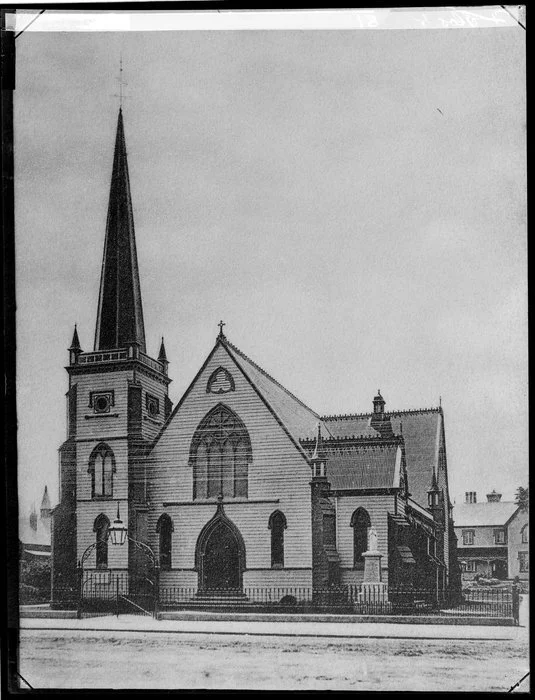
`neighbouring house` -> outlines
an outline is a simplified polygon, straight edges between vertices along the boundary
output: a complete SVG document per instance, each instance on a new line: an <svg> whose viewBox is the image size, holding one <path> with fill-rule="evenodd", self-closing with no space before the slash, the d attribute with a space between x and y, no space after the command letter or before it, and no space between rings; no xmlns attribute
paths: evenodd
<svg viewBox="0 0 535 700"><path fill-rule="evenodd" d="M474 579L477 575L502 579L513 579L518 576L522 580L527 580L529 576L529 537L528 512L523 510L513 501L501 501L502 495L494 490L487 495L486 502L477 502L477 495L475 491L466 492L464 503L454 505L453 516L458 545L458 557L462 570L462 576L464 580Z"/></svg>
<svg viewBox="0 0 535 700"><path fill-rule="evenodd" d="M52 513L50 500L46 484L39 513L37 513L34 505L30 513L19 517L19 530L20 558L24 560L50 558L51 554L51 525Z"/></svg>
<svg viewBox="0 0 535 700"><path fill-rule="evenodd" d="M67 406L67 439L60 448L60 501L53 514L53 600L60 606L63 592L77 587L77 563L82 559L86 571L95 572L101 587L126 578L130 589L145 579L147 547L139 547L133 540L149 546L159 565L159 587L189 590L192 595L222 593L246 595L247 588L284 592L296 588L319 589L362 583L369 535L372 531L381 560L379 576L387 586L411 585L445 595L461 587L448 486L444 416L442 408L386 412L384 399L378 391L371 413L323 416L309 408L227 339L221 322L214 346L174 410L168 394L169 363L162 338L157 358L147 354L122 111L118 120L98 307L94 349L84 353L76 327L69 350ZM108 531L118 511L127 525L129 538L121 547L109 544Z"/></svg>

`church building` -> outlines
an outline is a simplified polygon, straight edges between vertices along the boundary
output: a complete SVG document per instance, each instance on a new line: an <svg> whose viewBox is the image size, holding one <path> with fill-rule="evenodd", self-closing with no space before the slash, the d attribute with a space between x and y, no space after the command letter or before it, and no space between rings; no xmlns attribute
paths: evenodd
<svg viewBox="0 0 535 700"><path fill-rule="evenodd" d="M79 586L79 565L109 581L121 573L121 586L134 587L147 568L147 550L154 553L159 591L186 589L194 596L227 593L247 599L249 590L321 590L363 585L371 540L378 565L375 575L387 592L401 586L432 590L444 597L459 588L459 575L448 485L444 416L441 407L389 412L380 391L370 401L370 414L323 416L305 405L228 339L222 322L212 350L174 408L169 397L169 364L162 337L158 358L147 354L122 110L118 119L93 351L82 350L76 327L69 350L67 405L67 438L60 448L60 502L53 510L53 602L57 605ZM122 520L129 531L125 543L115 547L108 539L109 527Z"/></svg>

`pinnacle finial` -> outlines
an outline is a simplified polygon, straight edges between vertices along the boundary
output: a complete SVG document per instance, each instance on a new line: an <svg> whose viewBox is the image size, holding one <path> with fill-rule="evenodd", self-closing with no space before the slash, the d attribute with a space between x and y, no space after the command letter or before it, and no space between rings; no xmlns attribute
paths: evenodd
<svg viewBox="0 0 535 700"><path fill-rule="evenodd" d="M75 322L75 326L73 336L69 350L72 351L81 351L81 348L79 339L77 331L77 325Z"/></svg>
<svg viewBox="0 0 535 700"><path fill-rule="evenodd" d="M318 421L317 426L317 433L314 452L312 456L312 459L318 459L319 457L319 452L321 441L321 425Z"/></svg>
<svg viewBox="0 0 535 700"><path fill-rule="evenodd" d="M223 328L226 324L221 319L220 322L216 325L218 325L220 330L219 331L218 338L223 339L225 339L225 334L224 336Z"/></svg>
<svg viewBox="0 0 535 700"><path fill-rule="evenodd" d="M159 351L158 360L161 362L167 362L167 358L166 353L164 342L164 338L162 335L161 339L161 343Z"/></svg>

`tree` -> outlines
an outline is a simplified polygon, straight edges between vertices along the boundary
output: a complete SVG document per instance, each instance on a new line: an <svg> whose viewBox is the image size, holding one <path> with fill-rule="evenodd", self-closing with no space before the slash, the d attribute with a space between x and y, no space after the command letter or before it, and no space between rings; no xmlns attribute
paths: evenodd
<svg viewBox="0 0 535 700"><path fill-rule="evenodd" d="M516 505L520 507L521 511L529 511L529 488L524 488L520 486L516 492L515 501Z"/></svg>

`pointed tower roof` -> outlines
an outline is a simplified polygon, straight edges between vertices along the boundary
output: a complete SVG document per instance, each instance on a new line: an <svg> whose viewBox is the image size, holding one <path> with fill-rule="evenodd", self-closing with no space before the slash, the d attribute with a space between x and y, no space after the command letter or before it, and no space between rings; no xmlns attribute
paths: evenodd
<svg viewBox="0 0 535 700"><path fill-rule="evenodd" d="M428 491L431 492L438 492L439 490L436 475L436 471L434 465L432 469L432 474L431 485Z"/></svg>
<svg viewBox="0 0 535 700"><path fill-rule="evenodd" d="M95 338L95 350L122 348L134 343L138 344L140 350L146 353L144 326L133 217L122 110L119 109L106 230Z"/></svg>
<svg viewBox="0 0 535 700"><path fill-rule="evenodd" d="M164 340L163 336L162 336L158 359L161 362L168 362L165 349Z"/></svg>
<svg viewBox="0 0 535 700"><path fill-rule="evenodd" d="M81 351L81 348L77 331L77 324L75 324L75 328L74 331L73 336L69 350L72 351Z"/></svg>
<svg viewBox="0 0 535 700"><path fill-rule="evenodd" d="M47 485L45 485L44 493L43 496L41 504L41 511L44 510L50 510L51 506L50 500L48 492Z"/></svg>

